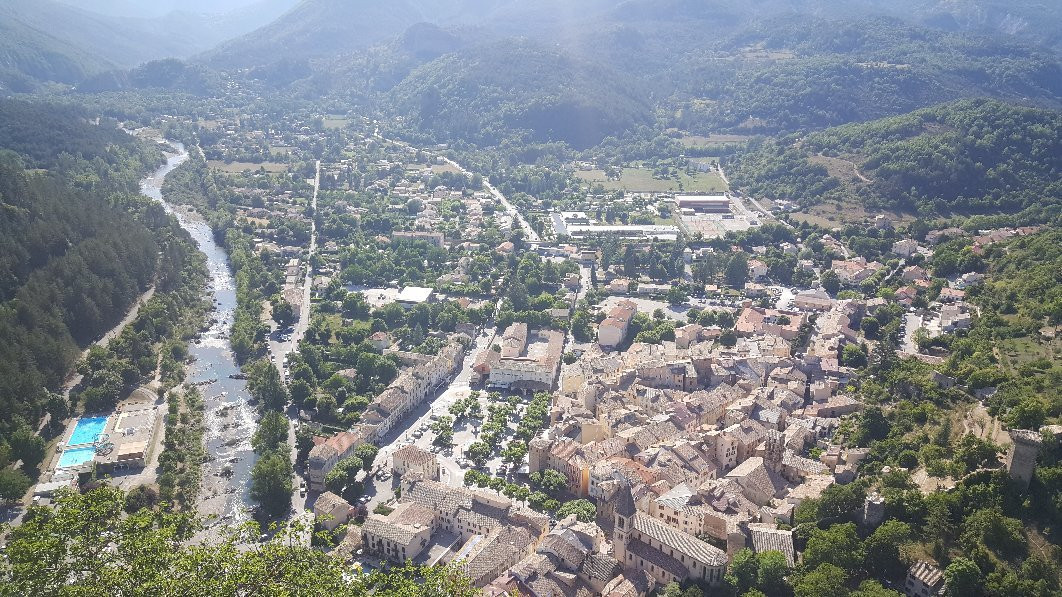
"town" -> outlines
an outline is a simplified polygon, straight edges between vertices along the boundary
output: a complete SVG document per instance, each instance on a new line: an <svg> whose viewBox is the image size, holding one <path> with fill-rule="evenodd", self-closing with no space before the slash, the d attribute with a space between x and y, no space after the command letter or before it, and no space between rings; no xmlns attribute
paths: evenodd
<svg viewBox="0 0 1062 597"><path fill-rule="evenodd" d="M789 207L729 192L719 162L694 169L717 177L709 195L656 191L602 193L572 178L569 191L584 198L557 209L505 195L510 182L465 170L446 146L420 147L382 137L376 122L328 115L311 124L293 119L282 134L217 118L205 124L214 139L199 165L219 187L216 206L191 205L229 218L228 248L246 251L235 272L251 280L249 334L233 333L233 352L260 365L251 369L251 395L286 413L290 427L274 446L290 453L297 475L258 497L257 515L290 516L316 528L302 539L365 570L404 563L455 564L487 595L646 595L675 583L718 585L741 553L781 552L786 568L797 565L809 540L794 533L804 507L858 486L855 518L862 533L872 533L885 519L884 488L856 483L862 471L913 473L910 482L926 495L955 483L956 472L886 465L852 439L868 407L851 384L869 366L908 357L922 364L940 391L958 391L960 383L939 370L948 356L948 337L968 331L979 310L964 298L985 276L951 255L960 247L968 262L993 244L1038 233L1038 228L926 230L882 216L832 231L788 218ZM36 495L45 499L87 468L144 467L160 440L153 437L155 396L145 389L139 401L123 402L95 440L72 437L95 420L81 419ZM1029 483L1040 441L1039 430L993 430L986 438L1009 446L1006 458L981 465L1005 468L1017 482ZM901 589L912 595L937 594L944 578L934 564L918 559ZM209 468L203 500L225 498L224 467ZM325 140L336 144L318 161L310 150ZM263 389L271 375L281 386L273 398ZM134 475L121 481L131 488L146 479ZM983 398L994 388L968 388Z"/></svg>

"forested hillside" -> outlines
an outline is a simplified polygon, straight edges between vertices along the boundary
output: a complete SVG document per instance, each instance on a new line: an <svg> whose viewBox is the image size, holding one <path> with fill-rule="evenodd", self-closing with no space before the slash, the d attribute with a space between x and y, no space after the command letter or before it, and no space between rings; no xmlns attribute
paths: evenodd
<svg viewBox="0 0 1062 597"><path fill-rule="evenodd" d="M521 130L527 130L531 140L562 140L578 148L594 145L606 135L648 120L650 110L636 82L610 69L588 63L531 42L499 42L446 55L419 68L391 92L397 110L423 129L490 145Z"/></svg>
<svg viewBox="0 0 1062 597"><path fill-rule="evenodd" d="M113 67L110 62L54 36L37 30L11 19L1 19L0 24L0 89L23 93L32 90L38 81L53 81L71 84L81 80L88 76Z"/></svg>
<svg viewBox="0 0 1062 597"><path fill-rule="evenodd" d="M144 319L127 330L131 337L114 343L113 354L136 345L141 362L130 361L113 371L108 390L92 389L95 383L91 378L85 387L110 400L154 370L157 360L150 352L151 345L170 332L185 308L200 301L198 291L186 292L200 282L193 244L160 206L138 195L138 180L161 161L161 151L119 130L113 121L96 124L77 109L2 100L0 104L0 408L0 445L6 444L10 433L34 426L46 410L61 419L68 406L56 394L84 347L123 318L134 301L152 284L159 294L145 307ZM28 458L28 469L37 464Z"/></svg>
<svg viewBox="0 0 1062 597"><path fill-rule="evenodd" d="M837 200L928 214L1021 214L1023 222L1057 218L1062 200L1062 113L985 100L964 100L868 123L847 125L804 136L791 136L765 142L733 161L733 182L747 192L772 198L796 200L804 204Z"/></svg>

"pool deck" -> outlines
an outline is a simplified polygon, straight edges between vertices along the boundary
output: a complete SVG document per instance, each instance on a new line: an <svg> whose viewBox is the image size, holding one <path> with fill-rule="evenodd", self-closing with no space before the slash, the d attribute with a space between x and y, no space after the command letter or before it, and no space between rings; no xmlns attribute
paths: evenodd
<svg viewBox="0 0 1062 597"><path fill-rule="evenodd" d="M71 419L55 448L50 451L39 482L62 481L87 470L95 463L102 475L110 475L115 485L127 489L140 484L150 484L155 482L155 464L164 432L165 402L153 391L143 388L135 391L127 398L117 404L114 411L109 413L89 413ZM99 434L107 437L107 443L112 444L110 451L104 454L97 454L91 459L81 464L59 468L59 463L65 450L91 447L93 442L70 445L78 424L84 419L105 418L106 422Z"/></svg>

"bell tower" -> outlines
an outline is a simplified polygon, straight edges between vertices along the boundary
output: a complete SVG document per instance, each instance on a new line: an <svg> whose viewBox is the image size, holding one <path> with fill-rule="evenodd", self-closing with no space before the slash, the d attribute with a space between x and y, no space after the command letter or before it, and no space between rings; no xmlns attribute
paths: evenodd
<svg viewBox="0 0 1062 597"><path fill-rule="evenodd" d="M614 556L621 565L625 565L626 557L626 548L633 531L634 518L636 514L635 503L629 486L625 485L619 488L616 495L615 516L615 522L613 533Z"/></svg>

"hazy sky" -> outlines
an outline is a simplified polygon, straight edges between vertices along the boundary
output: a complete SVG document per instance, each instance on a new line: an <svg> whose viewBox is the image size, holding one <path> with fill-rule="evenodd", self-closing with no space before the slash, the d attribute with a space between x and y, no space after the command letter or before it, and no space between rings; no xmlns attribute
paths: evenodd
<svg viewBox="0 0 1062 597"><path fill-rule="evenodd" d="M175 10L202 13L223 13L259 2L261 0L58 0L61 2L87 10L117 16L144 17L154 17L161 16ZM291 0L293 6L298 0Z"/></svg>

